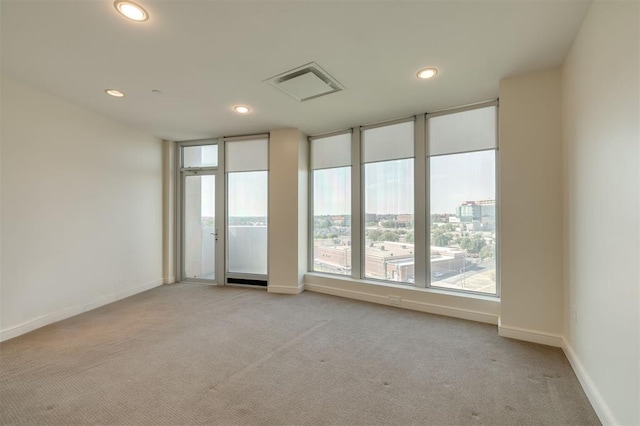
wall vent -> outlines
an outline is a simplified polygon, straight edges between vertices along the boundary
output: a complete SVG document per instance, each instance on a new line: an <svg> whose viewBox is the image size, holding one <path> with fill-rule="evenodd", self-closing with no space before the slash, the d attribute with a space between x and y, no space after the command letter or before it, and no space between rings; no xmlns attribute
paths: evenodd
<svg viewBox="0 0 640 426"><path fill-rule="evenodd" d="M256 286L267 287L268 283L266 280L252 279L246 279L232 278L228 277L227 280L227 284L232 284L247 285Z"/></svg>
<svg viewBox="0 0 640 426"><path fill-rule="evenodd" d="M344 90L344 86L314 62L305 65L275 76L263 81L281 90L288 95L301 102Z"/></svg>

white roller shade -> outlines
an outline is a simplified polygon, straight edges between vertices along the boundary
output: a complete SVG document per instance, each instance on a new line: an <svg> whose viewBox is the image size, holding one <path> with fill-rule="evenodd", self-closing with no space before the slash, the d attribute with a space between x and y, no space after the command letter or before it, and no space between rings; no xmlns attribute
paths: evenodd
<svg viewBox="0 0 640 426"><path fill-rule="evenodd" d="M199 145L197 146L184 146L182 149L182 167L187 168L216 167L218 166L218 145Z"/></svg>
<svg viewBox="0 0 640 426"><path fill-rule="evenodd" d="M312 169L322 169L351 166L351 133L344 134L336 135L327 137L314 139L311 141L312 165Z"/></svg>
<svg viewBox="0 0 640 426"><path fill-rule="evenodd" d="M497 148L497 135L496 122L497 106L491 106L438 116L430 118L427 114L429 137L429 155L439 155L491 149Z"/></svg>
<svg viewBox="0 0 640 426"><path fill-rule="evenodd" d="M363 162L366 163L398 159L411 158L414 156L414 122L410 121L397 124L367 129L362 132L362 144Z"/></svg>
<svg viewBox="0 0 640 426"><path fill-rule="evenodd" d="M225 166L227 172L255 171L264 170L268 170L268 139L257 139L253 140L227 141L225 144L226 161Z"/></svg>

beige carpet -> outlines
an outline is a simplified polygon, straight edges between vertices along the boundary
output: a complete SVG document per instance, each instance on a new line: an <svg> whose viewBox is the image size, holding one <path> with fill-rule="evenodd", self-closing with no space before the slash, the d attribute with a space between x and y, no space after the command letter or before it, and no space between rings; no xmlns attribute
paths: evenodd
<svg viewBox="0 0 640 426"><path fill-rule="evenodd" d="M600 424L561 349L500 338L493 326L306 292L298 296L270 295L263 290L183 284L163 286L61 322L0 344L0 399L2 424L93 424L344 425L451 425Z"/></svg>

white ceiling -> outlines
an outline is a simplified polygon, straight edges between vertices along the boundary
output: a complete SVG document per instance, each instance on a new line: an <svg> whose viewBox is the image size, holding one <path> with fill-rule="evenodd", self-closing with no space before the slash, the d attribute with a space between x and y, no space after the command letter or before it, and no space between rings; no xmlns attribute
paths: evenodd
<svg viewBox="0 0 640 426"><path fill-rule="evenodd" d="M117 14L112 0L1 0L2 74L165 139L184 140L261 132L276 128L297 127L309 135L497 98L499 79L562 64L589 6L588 0L418 1L231 1L137 0L150 12L150 19L142 24L129 21ZM347 88L343 91L301 103L262 81L314 60ZM436 79L421 81L414 77L418 69L434 65L440 71ZM250 105L254 112L243 117L230 110L238 103ZM126 97L119 100L103 94L108 87L125 91ZM163 94L152 94L154 88Z"/></svg>

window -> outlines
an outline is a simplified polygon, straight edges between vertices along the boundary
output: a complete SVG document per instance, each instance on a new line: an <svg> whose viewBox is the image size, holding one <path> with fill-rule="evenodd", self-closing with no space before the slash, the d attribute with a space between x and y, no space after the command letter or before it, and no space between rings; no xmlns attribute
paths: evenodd
<svg viewBox="0 0 640 426"><path fill-rule="evenodd" d="M497 162L497 101L362 128L357 131L324 137L311 138L312 222L310 231L313 237L311 271L347 275L355 279L371 279L424 288L434 288L494 295L498 294L497 242L498 238L496 178Z"/></svg>
<svg viewBox="0 0 640 426"><path fill-rule="evenodd" d="M346 275L350 275L352 270L351 231L351 132L327 137L311 139L311 160L313 193L312 206L313 262L311 267L313 271Z"/></svg>
<svg viewBox="0 0 640 426"><path fill-rule="evenodd" d="M215 279L215 262L216 258L214 237L215 233L215 175L185 175L184 180L184 210L183 214L184 220L184 238L183 242L184 252L184 278L207 279Z"/></svg>
<svg viewBox="0 0 640 426"><path fill-rule="evenodd" d="M415 280L414 229L414 122L410 121L392 125L362 130L362 141L364 212L364 277L413 284Z"/></svg>
<svg viewBox="0 0 640 426"><path fill-rule="evenodd" d="M497 243L496 210L496 105L428 118L429 139L430 247L430 281L432 287L455 289L491 294L497 294L496 247Z"/></svg>
<svg viewBox="0 0 640 426"><path fill-rule="evenodd" d="M199 168L218 167L218 145L199 145L197 146L184 146L182 149L182 168Z"/></svg>
<svg viewBox="0 0 640 426"><path fill-rule="evenodd" d="M268 138L259 139L226 141L225 146L227 178L227 265L228 277L234 274L245 275L267 275L267 229L268 217L267 213L268 181Z"/></svg>
<svg viewBox="0 0 640 426"><path fill-rule="evenodd" d="M184 141L178 144L177 158L179 171L179 183L177 187L177 197L179 208L177 213L178 227L177 243L178 253L177 265L179 280L188 280L214 283L223 281L223 258L224 250L218 245L222 232L224 211L220 202L224 187L218 187L224 180L219 167L223 159L218 157L221 153L217 140Z"/></svg>

